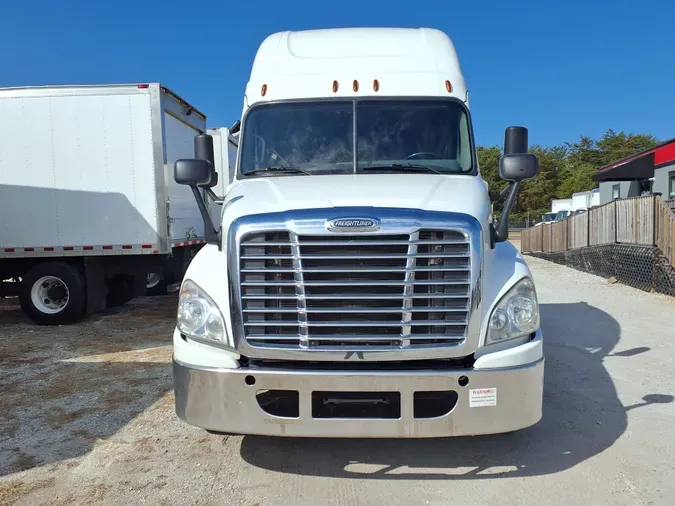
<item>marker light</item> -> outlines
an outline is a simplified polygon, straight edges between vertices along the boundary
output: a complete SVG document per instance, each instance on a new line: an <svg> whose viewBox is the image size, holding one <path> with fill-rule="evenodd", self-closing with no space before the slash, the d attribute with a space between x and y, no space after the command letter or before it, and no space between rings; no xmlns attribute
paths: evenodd
<svg viewBox="0 0 675 506"><path fill-rule="evenodd" d="M451 82L448 80L445 81L445 86L448 93L451 93L453 89Z"/></svg>

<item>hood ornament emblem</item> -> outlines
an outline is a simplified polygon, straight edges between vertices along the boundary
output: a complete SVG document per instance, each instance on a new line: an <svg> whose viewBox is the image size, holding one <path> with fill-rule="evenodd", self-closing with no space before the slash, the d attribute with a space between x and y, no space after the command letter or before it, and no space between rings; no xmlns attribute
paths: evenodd
<svg viewBox="0 0 675 506"><path fill-rule="evenodd" d="M370 232L379 230L380 225L378 220L369 218L340 218L338 219L328 220L326 223L326 227L329 231L338 232Z"/></svg>

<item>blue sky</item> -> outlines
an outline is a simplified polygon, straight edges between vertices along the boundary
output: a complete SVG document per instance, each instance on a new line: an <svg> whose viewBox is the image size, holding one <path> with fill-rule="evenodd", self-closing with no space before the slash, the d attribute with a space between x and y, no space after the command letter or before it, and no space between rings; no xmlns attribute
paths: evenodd
<svg viewBox="0 0 675 506"><path fill-rule="evenodd" d="M209 126L227 126L240 116L245 85L257 46L269 34L275 31L347 26L428 26L444 30L455 42L470 92L477 144L502 144L504 127L514 123L529 127L531 143L552 145L584 135L598 137L608 128L655 135L664 140L675 136L675 1L541 0L462 2L447 0L370 1L362 0L313 1L175 1L0 0L0 86L134 82L162 82L208 115Z"/></svg>

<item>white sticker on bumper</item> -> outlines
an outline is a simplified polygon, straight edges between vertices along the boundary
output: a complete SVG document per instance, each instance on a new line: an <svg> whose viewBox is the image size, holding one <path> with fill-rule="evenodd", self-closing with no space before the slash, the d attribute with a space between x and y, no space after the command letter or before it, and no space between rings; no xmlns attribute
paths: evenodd
<svg viewBox="0 0 675 506"><path fill-rule="evenodd" d="M474 407L497 406L497 388L482 388L480 389L470 389L469 394L469 406L473 408Z"/></svg>

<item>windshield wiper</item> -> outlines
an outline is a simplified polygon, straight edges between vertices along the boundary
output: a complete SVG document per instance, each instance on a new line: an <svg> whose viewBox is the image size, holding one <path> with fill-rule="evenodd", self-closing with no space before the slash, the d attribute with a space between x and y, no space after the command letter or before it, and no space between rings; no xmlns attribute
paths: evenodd
<svg viewBox="0 0 675 506"><path fill-rule="evenodd" d="M366 171L372 171L384 169L385 170L389 170L405 172L429 172L437 174L444 174L443 172L434 168L425 165L417 164L385 164L383 165L369 166L361 168L361 170Z"/></svg>
<svg viewBox="0 0 675 506"><path fill-rule="evenodd" d="M247 171L243 174L247 175L258 174L268 172L288 173L297 174L311 175L310 172L298 168L285 166L270 166L270 167L255 169Z"/></svg>

